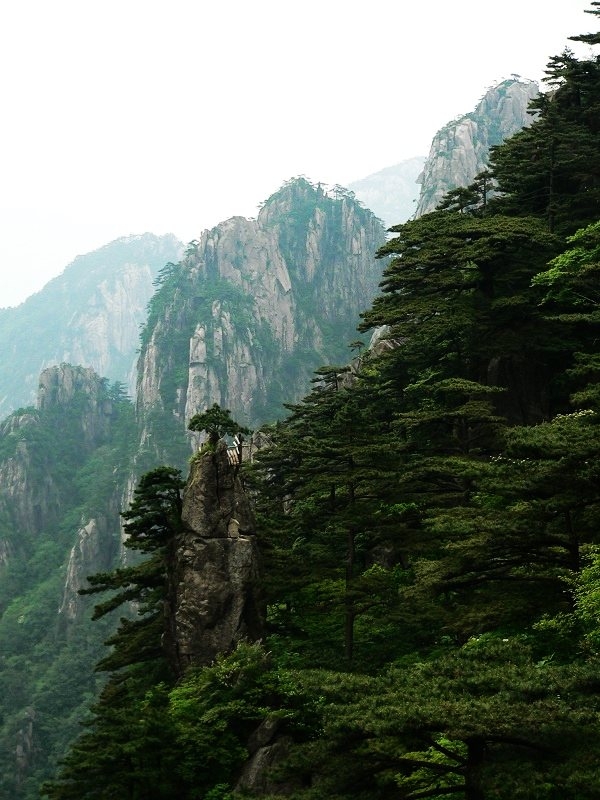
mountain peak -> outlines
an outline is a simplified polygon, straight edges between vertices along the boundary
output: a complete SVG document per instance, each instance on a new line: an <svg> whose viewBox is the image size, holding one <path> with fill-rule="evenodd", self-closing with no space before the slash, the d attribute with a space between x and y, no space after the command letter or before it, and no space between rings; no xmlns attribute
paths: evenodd
<svg viewBox="0 0 600 800"><path fill-rule="evenodd" d="M434 138L420 179L421 191L415 216L420 216L434 210L447 192L453 189L471 184L477 174L487 167L490 148L500 143L533 121L533 117L528 111L530 103L540 92L537 82L515 76L488 88L474 110L449 122L438 131Z"/></svg>

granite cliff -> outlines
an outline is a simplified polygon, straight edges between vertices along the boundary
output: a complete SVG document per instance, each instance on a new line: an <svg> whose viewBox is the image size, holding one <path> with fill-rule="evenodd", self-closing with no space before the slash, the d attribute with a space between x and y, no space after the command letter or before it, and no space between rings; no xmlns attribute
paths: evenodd
<svg viewBox="0 0 600 800"><path fill-rule="evenodd" d="M383 266L373 256L386 237L381 222L348 192L338 189L331 195L301 178L292 180L266 201L257 219L231 218L206 233L189 247L181 263L159 275L160 286L151 303L149 319L142 336L137 397L138 412L144 428L142 447L151 447L169 428L168 441L181 435L192 415L216 403L229 409L240 424L252 427L282 415L282 402L293 402L304 394L314 369L323 364L347 361L348 343L354 339L358 316L376 292Z"/></svg>
<svg viewBox="0 0 600 800"><path fill-rule="evenodd" d="M113 419L113 405L107 392L106 382L90 369L62 364L44 370L39 379L37 406L13 413L0 426L0 517L12 537L2 545L4 551L17 547L22 548L25 543L56 526L69 503L69 476L64 473L69 466L76 468L89 455L108 440ZM55 468L62 458L62 469Z"/></svg>
<svg viewBox="0 0 600 800"><path fill-rule="evenodd" d="M237 468L230 463L225 442L221 439L216 446L206 445L193 459L183 498L182 520L183 530L176 542L171 566L170 619L172 650L171 656L176 674L182 675L191 666L206 666L214 662L218 655L231 652L239 641L256 641L264 635L264 611L260 596L260 564L253 511L241 483Z"/></svg>
<svg viewBox="0 0 600 800"><path fill-rule="evenodd" d="M429 154L420 177L421 189L415 215L417 217L434 210L443 197L449 190L470 185L477 174L484 170L488 162L490 148L498 144L532 122L533 118L528 112L529 102L539 94L539 88L536 82L515 77L489 88L473 112L463 115L452 121L439 130L432 141Z"/></svg>
<svg viewBox="0 0 600 800"><path fill-rule="evenodd" d="M121 382L133 393L135 385L135 367L140 325L145 321L147 304L153 292L153 282L159 269L168 261L177 261L181 254L183 246L172 235L158 236L148 234L120 238L93 252L78 257L56 278L18 307L0 309L0 418L16 408L35 402L38 377L43 368L64 362L91 367L99 374Z"/></svg>
<svg viewBox="0 0 600 800"><path fill-rule="evenodd" d="M89 630L90 601L77 595L88 574L112 568L120 550L120 511L134 429L133 407L120 390L88 368L63 364L45 369L39 378L37 406L19 410L0 423L0 693L3 702L0 717L0 796L20 797L33 768L42 768L52 749L40 732L50 719L62 720L50 737L63 748L77 730L84 694L96 691L97 680L89 673L102 648L103 628Z"/></svg>

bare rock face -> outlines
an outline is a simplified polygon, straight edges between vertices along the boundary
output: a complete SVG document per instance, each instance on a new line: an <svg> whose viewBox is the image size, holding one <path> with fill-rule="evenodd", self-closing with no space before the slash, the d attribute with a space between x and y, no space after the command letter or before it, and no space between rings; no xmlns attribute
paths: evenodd
<svg viewBox="0 0 600 800"><path fill-rule="evenodd" d="M282 404L302 398L314 370L323 364L347 360L348 343L355 338L359 316L377 292L383 266L374 255L386 239L382 223L341 187L330 192L303 179L293 179L266 201L256 219L234 217L205 232L190 246L173 277L160 288L160 313L151 317L142 336L137 401L143 427L142 442L157 436L151 418L157 412L183 433L191 416L217 403L250 429L284 414Z"/></svg>
<svg viewBox="0 0 600 800"><path fill-rule="evenodd" d="M15 412L0 424L0 443L6 455L0 460L0 518L6 520L13 533L13 543L0 539L0 563L7 563L11 555L29 540L57 523L65 506L65 487L56 476L56 454L52 449L34 444L40 439L35 433L50 427L64 432L63 441L77 440L74 449L69 455L77 460L105 442L113 421L112 402L107 398L104 381L90 369L63 364L45 370L39 378L38 408Z"/></svg>
<svg viewBox="0 0 600 800"><path fill-rule="evenodd" d="M114 531L118 529L118 513L115 518L100 517L91 519L77 531L76 541L71 550L68 562L62 600L59 610L59 619L62 627L66 628L79 620L88 606L85 601L78 593L80 589L87 585L87 576L97 572L110 570L115 555L116 545Z"/></svg>
<svg viewBox="0 0 600 800"><path fill-rule="evenodd" d="M13 437L18 441L11 454L0 461L0 513L10 520L13 529L25 535L34 535L46 525L51 525L56 521L60 512L60 494L59 489L49 469L49 453L35 451L27 437L27 429L39 425L35 412L16 413L0 424L0 443L7 443ZM4 541L0 546L1 560L6 564L13 551L15 545Z"/></svg>
<svg viewBox="0 0 600 800"><path fill-rule="evenodd" d="M58 366L49 368L40 373L37 406L41 412L51 410L66 411L78 404L78 413L72 415L72 424L79 426L81 436L81 447L91 449L98 445L108 434L112 417L112 405L103 392L104 381L91 368L77 367L64 363Z"/></svg>
<svg viewBox="0 0 600 800"><path fill-rule="evenodd" d="M174 554L173 582L170 592L170 606L171 640L168 645L176 671L182 675L190 665L209 665L218 655L231 652L240 640L257 641L264 634L264 615L260 595L260 565L252 511L235 467L229 464L226 445L221 440L215 448L206 447L194 460L184 494L182 517L185 529L177 539Z"/></svg>
<svg viewBox="0 0 600 800"><path fill-rule="evenodd" d="M159 271L166 263L181 258L182 246L173 235L157 236L148 233L123 237L91 253L79 256L58 276L16 308L0 309L0 416L5 416L16 408L34 403L38 375L44 368L65 362L91 367L100 374L126 385L132 395L135 388L137 351L139 344L139 327L146 320L148 302L153 294L153 282Z"/></svg>
<svg viewBox="0 0 600 800"><path fill-rule="evenodd" d="M237 781L236 790L257 795L274 794L289 794L294 787L274 781L271 775L272 768L280 763L288 754L292 741L290 736L281 735L282 719L274 717L267 717L251 735L247 744L249 757L245 764Z"/></svg>
<svg viewBox="0 0 600 800"><path fill-rule="evenodd" d="M27 775L27 771L35 756L35 751L34 730L36 719L36 715L35 711L32 707L28 707L24 711L21 721L21 726L17 732L16 741L15 753L17 780L16 781L18 787L21 787Z"/></svg>
<svg viewBox="0 0 600 800"><path fill-rule="evenodd" d="M532 81L515 78L503 82L489 89L472 113L462 116L443 127L434 138L420 179L421 191L415 215L417 217L434 210L449 190L470 185L477 174L486 168L491 147L498 144L531 123L534 117L527 112L530 101L539 94L538 84Z"/></svg>

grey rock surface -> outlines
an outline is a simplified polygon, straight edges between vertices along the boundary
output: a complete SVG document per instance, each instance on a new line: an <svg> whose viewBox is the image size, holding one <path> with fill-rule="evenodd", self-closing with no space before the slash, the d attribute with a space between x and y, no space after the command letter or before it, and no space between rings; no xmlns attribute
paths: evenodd
<svg viewBox="0 0 600 800"><path fill-rule="evenodd" d="M182 518L185 528L177 540L174 553L174 576L170 594L171 644L172 658L177 672L183 674L188 667L212 664L218 655L230 653L239 641L257 641L264 635L264 613L260 589L260 560L255 535L255 524L250 504L240 481L237 468L229 464L226 445L221 440L215 448L207 446L193 461L184 494Z"/></svg>

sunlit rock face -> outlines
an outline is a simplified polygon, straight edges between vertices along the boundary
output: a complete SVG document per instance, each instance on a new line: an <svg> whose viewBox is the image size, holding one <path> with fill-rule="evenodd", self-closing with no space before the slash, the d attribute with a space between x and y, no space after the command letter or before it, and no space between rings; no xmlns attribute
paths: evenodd
<svg viewBox="0 0 600 800"><path fill-rule="evenodd" d="M439 131L434 138L420 178L421 190L416 212L416 217L433 211L449 190L470 185L477 174L487 167L490 149L532 122L534 118L528 111L529 104L539 93L538 83L532 81L515 78L504 81L488 90L472 113L464 115L450 122Z"/></svg>

